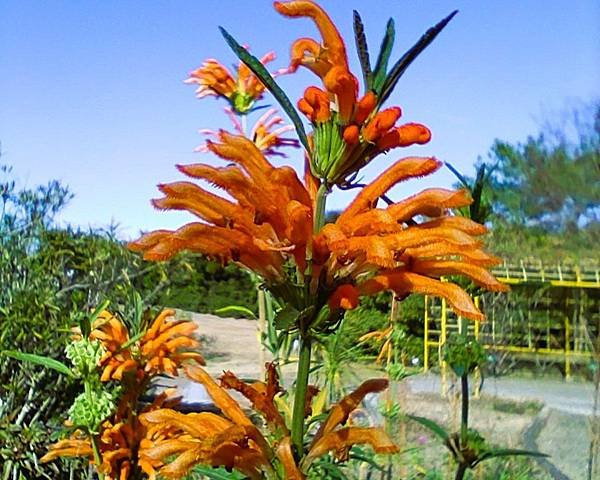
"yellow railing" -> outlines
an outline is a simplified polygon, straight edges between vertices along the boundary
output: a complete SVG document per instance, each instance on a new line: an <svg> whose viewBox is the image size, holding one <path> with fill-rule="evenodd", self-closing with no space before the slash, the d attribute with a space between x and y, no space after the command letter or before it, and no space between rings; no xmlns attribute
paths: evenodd
<svg viewBox="0 0 600 480"><path fill-rule="evenodd" d="M489 319L483 326L476 322L469 322L469 332L480 341L488 351L509 352L522 357L533 357L542 356L549 360L563 363L565 378L571 377L573 364L590 359L593 355L590 333L598 323L597 319L600 314L600 301L595 289L600 289L600 269L597 262L589 262L581 265L563 264L550 265L537 261L523 261L516 263L504 263L492 272L503 282L514 286L541 285L581 290L577 300L570 298L552 298L552 287L546 292L547 298L532 300L528 310L520 313L525 317L515 319L510 315L504 315L504 324L500 324L493 307L482 305L483 310ZM424 316L424 369L428 370L431 364L431 352L437 349L439 362L442 367L442 349L448 335L459 330L460 320L447 306L445 301L426 296ZM572 319L567 312L575 312ZM480 298L475 298L476 303L480 302Z"/></svg>

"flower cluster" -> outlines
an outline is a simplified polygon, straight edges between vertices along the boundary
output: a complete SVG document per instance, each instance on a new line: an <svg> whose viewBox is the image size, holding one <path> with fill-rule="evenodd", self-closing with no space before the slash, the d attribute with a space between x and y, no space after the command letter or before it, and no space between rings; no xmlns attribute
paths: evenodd
<svg viewBox="0 0 600 480"><path fill-rule="evenodd" d="M199 68L191 72L185 83L199 85L196 91L198 98L209 96L215 96L225 98L233 110L239 114L245 114L249 112L257 101L264 95L265 87L243 62L239 64L236 79L225 66L215 59L207 59ZM261 62L266 64L274 60L276 56L272 51L262 57Z"/></svg>
<svg viewBox="0 0 600 480"><path fill-rule="evenodd" d="M305 474L314 460L330 452L339 460L347 459L350 448L358 444L368 444L378 453L397 453L398 449L382 429L373 427L343 426L367 394L379 392L387 387L387 380L381 379L368 380L330 409L326 417L314 435L307 454L299 465L294 455L289 430L274 401L282 391L274 365L267 364L267 381L247 384L228 371L221 378L221 387L200 367L187 367L187 373L190 378L202 384L224 416L208 412L183 414L172 409L161 409L142 414L140 420L147 430L146 438L141 442L140 455L142 467L152 480L159 474L166 478L181 478L197 464L219 466L240 471L250 479L281 478L274 472L281 471L288 480L301 480L306 478ZM225 389L235 389L251 401L254 410L262 414L273 440L269 440L253 423Z"/></svg>
<svg viewBox="0 0 600 480"><path fill-rule="evenodd" d="M289 17L308 17L314 21L322 37L322 44L310 38L299 39L292 45L290 71L294 71L300 66L306 67L318 76L322 81L324 89L314 86L307 87L297 106L307 117L314 127L312 165L315 174L333 184L345 184L348 176L356 172L377 155L394 148L427 143L431 137L429 129L422 124L412 123L395 126L401 115L400 107L391 107L380 111L381 99L374 90L367 90L360 99L358 95L359 86L357 78L350 72L344 42L332 21L319 5L311 1L304 0L285 3L275 1L275 8L283 15Z"/></svg>
<svg viewBox="0 0 600 480"><path fill-rule="evenodd" d="M421 293L445 297L458 314L477 320L484 318L466 292L453 283L440 281L441 276L464 275L483 287L498 291L506 289L487 270L497 259L481 250L482 243L476 237L486 232L486 228L466 218L452 215L449 209L468 205L471 199L465 190L429 189L383 208L377 208L378 200L399 182L433 173L442 164L434 158L409 157L396 162L362 190L334 223L328 223L313 234L313 223L315 199L314 178L308 175L303 183L290 167L274 167L249 139L221 132L220 143L209 143L209 149L234 165L220 167L198 164L178 167L182 172L194 178L205 180L223 189L232 200L218 196L191 182L178 182L159 186L165 197L154 201L156 208L187 210L200 219L175 231L161 230L149 233L130 244L130 248L144 252L145 259L164 260L185 249L204 254L222 262L235 262L261 275L271 289L301 310L309 303L308 297L297 298L283 286L299 282L306 286L308 295L314 294L328 303L331 310L356 308L360 295L371 295L384 290L394 291L398 296Z"/></svg>
<svg viewBox="0 0 600 480"><path fill-rule="evenodd" d="M178 399L168 399L169 391L158 396L153 403L141 408L140 397L146 390L151 379L160 374L177 375L180 367L188 360L204 365L203 357L195 350L200 345L192 335L197 326L191 321L174 319L175 311L167 309L162 311L151 323L139 338L130 338L127 327L119 318L107 311L102 311L94 322L88 338L75 340L67 351L77 371L85 371L88 376L85 390L77 399L70 411L70 424L76 429L69 439L62 440L51 446L42 461L47 462L63 456L88 456L107 480L127 480L132 472L144 467L143 460L138 458L139 445L146 435L146 429L139 419L139 414L173 406ZM118 383L119 387L111 388L106 382Z"/></svg>

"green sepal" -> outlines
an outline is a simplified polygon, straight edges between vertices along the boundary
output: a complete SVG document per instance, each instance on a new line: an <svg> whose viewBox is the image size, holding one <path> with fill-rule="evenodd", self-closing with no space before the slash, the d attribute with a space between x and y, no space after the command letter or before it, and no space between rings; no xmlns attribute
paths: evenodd
<svg viewBox="0 0 600 480"><path fill-rule="evenodd" d="M67 365L55 359L44 356L16 351L1 351L2 354L22 362L26 362L31 363L55 370L60 373L74 379L75 375Z"/></svg>
<svg viewBox="0 0 600 480"><path fill-rule="evenodd" d="M458 12L457 9L433 27L428 30L417 42L414 46L405 53L394 65L387 76L381 90L380 95L378 95L378 106L382 105L387 99L395 87L397 83L408 67L429 45L446 26L450 21Z"/></svg>
<svg viewBox="0 0 600 480"><path fill-rule="evenodd" d="M271 75L261 62L238 43L223 27L218 27L221 33L230 47L242 62L248 66L248 67L272 94L286 113L294 125L299 139L307 152L310 152L308 141L302 121L295 108L285 93L274 80Z"/></svg>
<svg viewBox="0 0 600 480"><path fill-rule="evenodd" d="M381 92L382 88L386 79L388 65L395 38L395 25L393 19L391 18L387 21L386 30L380 49L380 51L373 74L373 81L371 87L378 97Z"/></svg>
<svg viewBox="0 0 600 480"><path fill-rule="evenodd" d="M276 313L273 321L274 325L277 330L288 330L296 324L300 324L310 317L314 311L314 307L310 306L300 311L291 305L289 304Z"/></svg>
<svg viewBox="0 0 600 480"><path fill-rule="evenodd" d="M365 87L365 91L368 91L372 89L373 75L371 68L367 42L363 23L359 13L355 9L353 12L353 25L356 47L362 71Z"/></svg>

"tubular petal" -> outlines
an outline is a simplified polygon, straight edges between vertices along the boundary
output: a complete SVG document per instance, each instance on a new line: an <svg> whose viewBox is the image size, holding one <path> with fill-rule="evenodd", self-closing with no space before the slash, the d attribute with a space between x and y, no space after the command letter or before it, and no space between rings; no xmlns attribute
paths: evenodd
<svg viewBox="0 0 600 480"><path fill-rule="evenodd" d="M282 15L290 17L307 17L312 18L318 28L323 40L323 47L324 53L333 65L343 65L347 68L347 59L345 47L343 40L332 21L326 13L320 6L313 2L308 0L298 0L284 3L276 1L274 4L275 9Z"/></svg>
<svg viewBox="0 0 600 480"><path fill-rule="evenodd" d="M336 288L329 298L328 303L331 310L335 310L339 309L350 310L356 308L359 302L359 290L353 285L347 283Z"/></svg>
<svg viewBox="0 0 600 480"><path fill-rule="evenodd" d="M453 275L462 275L468 277L476 284L491 291L506 291L510 290L507 286L501 283L487 270L479 266L457 261L445 260L414 260L411 264L411 269L417 273L436 276Z"/></svg>
<svg viewBox="0 0 600 480"><path fill-rule="evenodd" d="M408 257L419 258L423 259L437 257L455 257L457 256L466 258L471 264L489 267L501 263L501 259L488 254L478 249L466 248L461 245L444 241L434 243L414 248L407 248L404 253Z"/></svg>
<svg viewBox="0 0 600 480"><path fill-rule="evenodd" d="M472 201L470 194L465 189L457 190L451 190L434 188L424 190L416 194L388 207L387 210L397 221L406 221L417 215L425 215L435 217L440 216L443 210L450 208L457 208L470 205Z"/></svg>
<svg viewBox="0 0 600 480"><path fill-rule="evenodd" d="M389 129L393 127L401 115L401 109L398 107L391 107L377 113L373 118L366 126L363 130L363 138L365 141L373 143L379 140Z"/></svg>
<svg viewBox="0 0 600 480"><path fill-rule="evenodd" d="M412 293L418 293L446 298L453 309L458 314L476 321L483 321L485 316L476 308L468 294L455 284L448 282L443 282L421 275L405 271L395 271L391 273L379 275L363 283L359 287L362 294L371 295L384 290L391 290L400 295L404 295Z"/></svg>
<svg viewBox="0 0 600 480"><path fill-rule="evenodd" d="M358 101L354 115L353 120L356 124L361 125L369 116L375 108L377 103L377 98L373 91L369 91Z"/></svg>
<svg viewBox="0 0 600 480"><path fill-rule="evenodd" d="M439 169L443 163L432 157L407 157L396 162L365 187L361 191L353 201L342 213L337 221L338 225L346 223L356 215L368 209L373 207L378 198L383 195L396 184L407 179L422 177L432 173Z"/></svg>
<svg viewBox="0 0 600 480"><path fill-rule="evenodd" d="M200 367L192 366L186 366L186 375L192 380L197 382L203 384L206 390L216 405L223 413L227 417L237 425L246 426L253 426L252 422L250 421L236 401L232 399L230 395L216 383L208 373Z"/></svg>
<svg viewBox="0 0 600 480"><path fill-rule="evenodd" d="M347 427L326 434L316 442L312 446L308 454L303 461L302 466L305 469L316 459L330 451L335 450L335 456L339 459L343 459L352 446L358 444L370 444L376 453L387 454L396 453L400 450L392 441L382 428L366 427L368 428L354 427Z"/></svg>
<svg viewBox="0 0 600 480"><path fill-rule="evenodd" d="M355 390L332 407L326 420L321 425L315 436L311 445L311 450L324 435L334 430L339 425L345 423L352 411L356 409L365 396L370 393L380 392L387 388L389 383L387 379L379 378L381 379L370 379L364 382Z"/></svg>
<svg viewBox="0 0 600 480"><path fill-rule="evenodd" d="M416 227L419 228L445 227L458 229L470 235L478 236L487 233L487 228L483 225L476 222L466 217L456 215L452 216L446 216L432 219L417 225Z"/></svg>
<svg viewBox="0 0 600 480"><path fill-rule="evenodd" d="M396 128L383 135L377 142L377 146L380 151L384 151L398 147L406 147L415 144L421 145L429 142L431 138L431 132L427 127L421 124L413 123L409 123Z"/></svg>
<svg viewBox="0 0 600 480"><path fill-rule="evenodd" d="M285 473L285 478L288 480L303 480L307 477L301 472L296 464L292 451L292 446L290 437L286 435L279 443L276 450L276 454L284 469Z"/></svg>

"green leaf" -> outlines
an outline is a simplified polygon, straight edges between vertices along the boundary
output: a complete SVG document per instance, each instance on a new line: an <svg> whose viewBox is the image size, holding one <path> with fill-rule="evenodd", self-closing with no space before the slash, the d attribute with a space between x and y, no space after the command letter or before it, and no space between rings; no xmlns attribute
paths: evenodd
<svg viewBox="0 0 600 480"><path fill-rule="evenodd" d="M377 463L374 458L373 454L369 453L363 449L359 447L354 446L351 450L349 456L350 459L354 459L366 463L375 469L379 471L384 471L383 466Z"/></svg>
<svg viewBox="0 0 600 480"><path fill-rule="evenodd" d="M379 97L386 78L388 65L395 38L395 27L393 19L391 17L387 23L385 35L383 39L374 71L372 88Z"/></svg>
<svg viewBox="0 0 600 480"><path fill-rule="evenodd" d="M109 299L105 301L98 305L94 310L89 317L84 317L80 323L80 328L82 332L82 337L87 338L91 332L91 327L95 321L103 311L107 308L110 303Z"/></svg>
<svg viewBox="0 0 600 480"><path fill-rule="evenodd" d="M411 415L407 415L407 417L419 423L431 431L439 437L445 442L451 437L444 428L434 421L423 417Z"/></svg>
<svg viewBox="0 0 600 480"><path fill-rule="evenodd" d="M457 9L429 30L418 40L416 44L401 57L392 68L384 81L379 99L379 105L383 104L392 92L401 76L402 76L408 67L429 45L459 11Z"/></svg>
<svg viewBox="0 0 600 480"><path fill-rule="evenodd" d="M308 141L302 121L293 105L285 93L274 80L271 75L261 62L238 43L223 27L219 27L221 33L230 47L242 62L246 64L248 67L272 94L289 117L295 127L299 139L305 148L307 152L310 152Z"/></svg>
<svg viewBox="0 0 600 480"><path fill-rule="evenodd" d="M372 90L373 76L371 69L367 42L363 23L359 13L355 9L353 12L353 24L356 46L359 59L363 75L363 78L365 86L365 91Z"/></svg>
<svg viewBox="0 0 600 480"><path fill-rule="evenodd" d="M256 317L253 311L246 307L237 305L230 305L214 310L214 313L219 314L217 315L232 313L240 313L245 315L251 318L256 318Z"/></svg>
<svg viewBox="0 0 600 480"><path fill-rule="evenodd" d="M193 473L196 474L202 475L206 477L211 480L242 480L246 478L245 476L235 470L229 472L223 468L216 468L202 465L198 465L193 469Z"/></svg>
<svg viewBox="0 0 600 480"><path fill-rule="evenodd" d="M74 375L70 368L61 362L51 358L43 356L32 354L15 351L3 351L2 354L22 362L27 362L43 366L44 367L52 369L62 374L70 377L74 377Z"/></svg>
<svg viewBox="0 0 600 480"><path fill-rule="evenodd" d="M444 163L448 169L452 172L463 185L466 188L470 190L470 185L466 178L451 164L448 162L444 162Z"/></svg>
<svg viewBox="0 0 600 480"><path fill-rule="evenodd" d="M531 451L516 449L496 449L494 450L487 451L480 456L477 463L493 458L503 457L510 456L522 456L541 457L546 458L550 456L540 452Z"/></svg>

